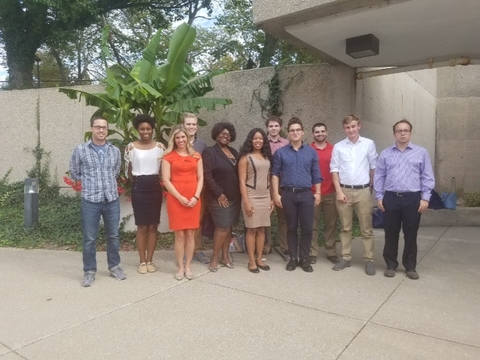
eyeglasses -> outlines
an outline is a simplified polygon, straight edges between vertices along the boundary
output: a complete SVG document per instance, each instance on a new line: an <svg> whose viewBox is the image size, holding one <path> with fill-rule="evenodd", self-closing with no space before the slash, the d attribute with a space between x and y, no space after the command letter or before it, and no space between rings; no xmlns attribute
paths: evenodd
<svg viewBox="0 0 480 360"><path fill-rule="evenodd" d="M231 138L231 134L229 132L225 131L224 131L219 134L219 135L227 138Z"/></svg>
<svg viewBox="0 0 480 360"><path fill-rule="evenodd" d="M395 130L394 133L397 134L405 133L409 133L412 131L409 129L398 129L400 130Z"/></svg>
<svg viewBox="0 0 480 360"><path fill-rule="evenodd" d="M108 128L108 126L102 126L94 125L96 126L91 126L96 130L107 130Z"/></svg>
<svg viewBox="0 0 480 360"><path fill-rule="evenodd" d="M288 132L291 133L299 133L303 131L303 129L299 128L295 129L289 129Z"/></svg>

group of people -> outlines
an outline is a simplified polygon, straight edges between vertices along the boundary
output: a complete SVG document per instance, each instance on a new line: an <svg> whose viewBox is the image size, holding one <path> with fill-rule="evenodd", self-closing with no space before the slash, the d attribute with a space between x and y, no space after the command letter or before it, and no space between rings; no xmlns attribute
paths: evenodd
<svg viewBox="0 0 480 360"><path fill-rule="evenodd" d="M421 214L427 207L435 181L429 155L425 149L410 142L412 123L402 119L393 125L395 144L378 155L373 141L360 136L361 120L354 115L347 116L342 123L345 139L333 145L327 141L328 133L325 123L315 123L312 128L313 142L309 145L304 142L305 131L302 121L292 116L287 125L288 139L281 137L282 119L274 115L266 120L266 131L257 127L250 131L239 152L229 144L236 140L235 126L228 122L215 123L210 133L215 145L209 147L197 137L198 119L194 114L186 113L182 124L172 129L166 148L152 139L156 121L148 115L138 115L132 122L140 137L125 148L125 169L132 183L132 203L137 231L136 239L140 262L138 272L142 274L157 271L153 261L162 201L160 175L167 193L167 209L170 228L175 234L175 256L178 268L174 276L178 280L194 278L191 263L194 258L207 265L211 272L216 272L221 266L232 269L234 265L229 253L232 229L238 222L242 210L246 231L245 236L249 271L256 274L270 270L263 256L271 251L273 242L270 229L272 211L278 218L278 235L279 251L287 261L286 270L293 271L299 266L306 272L312 272L318 256L318 237L320 220L323 216L326 258L333 263L333 270L339 271L351 266L351 254L353 210L357 213L363 243L366 275L375 275L372 217L372 191L384 216L385 243L383 256L387 266L384 276L394 277L398 266L397 256L400 229L404 232L405 242L402 263L409 278L417 280L417 235ZM121 165L120 151L107 140L108 122L99 115L91 118L92 139L76 148L71 159L70 172L73 179L82 182L82 206L84 287L92 286L97 268L94 248L101 215L104 221L107 238L107 258L110 275L120 281L126 278L120 266L118 226L120 214L116 181ZM213 249L210 259L203 252L201 225L207 208L214 224ZM340 222L341 257L336 253L337 218Z"/></svg>

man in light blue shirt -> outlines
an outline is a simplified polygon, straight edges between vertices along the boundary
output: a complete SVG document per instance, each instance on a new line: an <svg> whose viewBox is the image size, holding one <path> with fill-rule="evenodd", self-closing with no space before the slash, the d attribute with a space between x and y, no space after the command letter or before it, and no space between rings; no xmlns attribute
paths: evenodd
<svg viewBox="0 0 480 360"><path fill-rule="evenodd" d="M416 272L417 258L417 236L421 215L428 207L431 191L435 185L435 180L429 155L425 148L410 143L412 124L406 120L399 120L393 127L394 136L396 141L394 145L384 150L379 157L374 178L375 195L379 207L384 213L385 244L383 254L388 269L383 274L387 277L394 277L398 264L397 258L398 250L399 233L402 226L405 242L402 263L410 279L418 279L420 275Z"/></svg>
<svg viewBox="0 0 480 360"><path fill-rule="evenodd" d="M81 286L88 287L93 284L97 268L96 255L96 239L98 235L99 223L102 216L107 238L107 259L110 275L119 281L127 278L119 266L120 262L119 247L120 243L119 238L120 206L116 179L120 172L121 158L119 149L107 141L108 131L108 122L102 117L94 114L90 120L92 136L91 140L76 147L73 152L70 163L70 176L74 181L81 182L82 188L81 194L82 200L81 210L82 216L83 246L83 262L84 278Z"/></svg>

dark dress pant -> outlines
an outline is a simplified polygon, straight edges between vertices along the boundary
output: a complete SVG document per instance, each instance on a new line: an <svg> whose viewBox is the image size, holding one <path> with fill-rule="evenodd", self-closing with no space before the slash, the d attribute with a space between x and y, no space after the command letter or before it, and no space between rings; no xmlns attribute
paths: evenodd
<svg viewBox="0 0 480 360"><path fill-rule="evenodd" d="M415 271L417 262L417 234L420 223L421 215L418 210L420 204L421 196L421 192L400 193L390 192L386 191L383 200L383 205L385 209L384 218L385 245L382 253L388 269L396 269L398 266L397 255L398 257L398 246L400 229L402 228L405 242L402 260L402 263L406 271Z"/></svg>
<svg viewBox="0 0 480 360"><path fill-rule="evenodd" d="M308 259L311 244L314 213L314 197L310 189L307 191L296 193L289 191L282 191L282 195L281 199L287 224L287 242L289 254L291 259ZM298 225L300 225L300 239L297 233Z"/></svg>

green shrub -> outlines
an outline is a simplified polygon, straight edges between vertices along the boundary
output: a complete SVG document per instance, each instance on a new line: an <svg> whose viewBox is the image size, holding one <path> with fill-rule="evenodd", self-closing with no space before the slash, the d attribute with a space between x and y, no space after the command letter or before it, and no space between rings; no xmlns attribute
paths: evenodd
<svg viewBox="0 0 480 360"><path fill-rule="evenodd" d="M477 192L472 192L464 193L463 197L464 203L466 207L480 207L480 191L475 191Z"/></svg>

